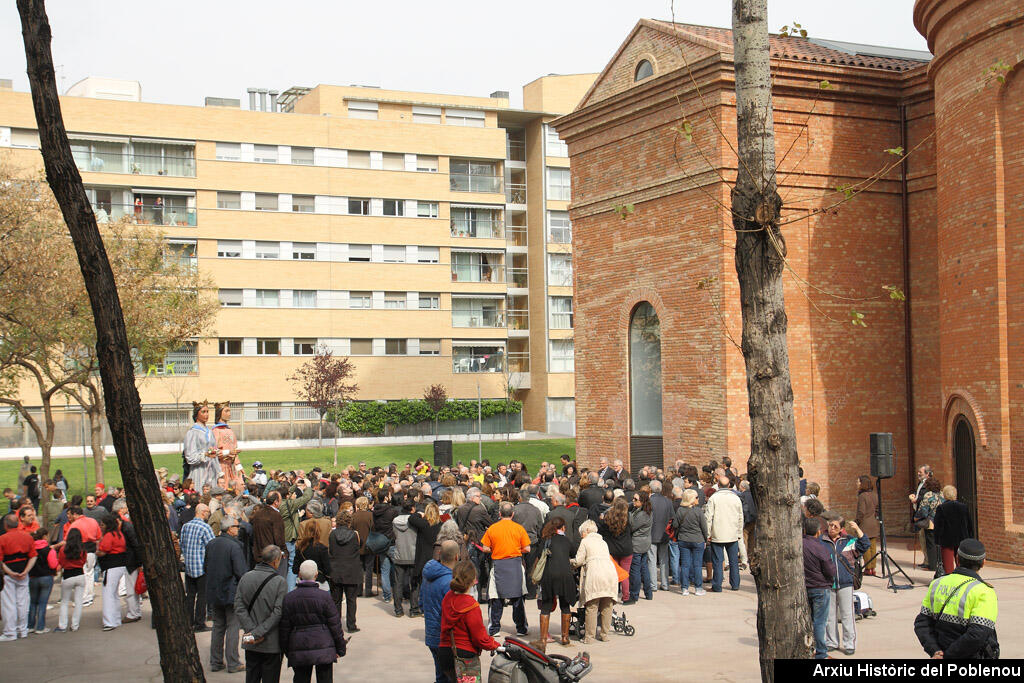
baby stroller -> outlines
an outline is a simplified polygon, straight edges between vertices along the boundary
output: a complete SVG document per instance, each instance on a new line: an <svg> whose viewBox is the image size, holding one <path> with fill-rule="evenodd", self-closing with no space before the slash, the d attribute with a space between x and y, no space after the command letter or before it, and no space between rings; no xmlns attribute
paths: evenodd
<svg viewBox="0 0 1024 683"><path fill-rule="evenodd" d="M511 637L506 637L504 645L498 649L491 662L488 679L490 683L575 683L591 672L592 666L588 652L584 652L573 658L559 655L547 655L535 649L526 643Z"/></svg>
<svg viewBox="0 0 1024 683"><path fill-rule="evenodd" d="M585 607L581 606L576 609L572 614L572 618L570 624L570 636L580 640L584 639L585 633ZM624 612L620 613L613 610L611 622L614 631L632 637L635 633L635 628L629 624L626 616Z"/></svg>

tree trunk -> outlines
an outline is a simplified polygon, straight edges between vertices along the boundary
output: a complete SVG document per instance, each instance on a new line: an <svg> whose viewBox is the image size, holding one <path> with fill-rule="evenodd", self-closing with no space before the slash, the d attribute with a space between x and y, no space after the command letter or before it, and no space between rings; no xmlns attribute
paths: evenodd
<svg viewBox="0 0 1024 683"><path fill-rule="evenodd" d="M88 409L91 443L91 448L93 456L95 478L95 482L104 482L104 464L105 454L103 440L103 422L104 412L102 407L98 406L92 406Z"/></svg>
<svg viewBox="0 0 1024 683"><path fill-rule="evenodd" d="M324 417L322 412L319 417L318 428L318 448L322 448L322 433L323 421Z"/></svg>
<svg viewBox="0 0 1024 683"><path fill-rule="evenodd" d="M733 224L736 231L735 263L739 282L742 319L742 350L745 362L751 430L751 450L747 468L759 513L756 525L756 549L750 561L758 592L757 624L762 681L774 681L773 658L808 658L812 653L813 639L803 572L801 512L798 491L798 462L786 333L787 325L782 284L785 244L779 225L781 204L775 181L775 152L766 7L766 0L733 0L733 30L737 114L738 174L732 193Z"/></svg>
<svg viewBox="0 0 1024 683"><path fill-rule="evenodd" d="M71 153L59 103L50 48L51 32L43 0L17 0L22 25L28 73L47 179L59 204L72 237L88 293L97 331L96 347L111 433L118 459L132 520L139 537L160 651L160 662L165 681L177 683L205 681L196 641L185 609L184 592L178 571L162 499L142 424L142 415L119 297L110 264L78 171Z"/></svg>

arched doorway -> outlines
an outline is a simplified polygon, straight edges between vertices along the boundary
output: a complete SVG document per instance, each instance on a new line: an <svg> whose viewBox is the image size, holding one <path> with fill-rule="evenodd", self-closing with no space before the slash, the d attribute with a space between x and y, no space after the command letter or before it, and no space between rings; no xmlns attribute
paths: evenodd
<svg viewBox="0 0 1024 683"><path fill-rule="evenodd" d="M955 419L953 431L953 453L955 477L958 499L968 507L976 535L978 535L976 457L974 430L966 417L961 414Z"/></svg>
<svg viewBox="0 0 1024 683"><path fill-rule="evenodd" d="M630 319L629 336L630 427L630 470L635 474L645 465L663 467L662 395L661 342L660 321L652 305L647 302L642 302L634 308Z"/></svg>

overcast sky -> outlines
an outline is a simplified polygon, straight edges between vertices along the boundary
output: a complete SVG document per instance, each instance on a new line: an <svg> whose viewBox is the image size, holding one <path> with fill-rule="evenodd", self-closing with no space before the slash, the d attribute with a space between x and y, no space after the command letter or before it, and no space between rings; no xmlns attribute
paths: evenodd
<svg viewBox="0 0 1024 683"><path fill-rule="evenodd" d="M283 90L293 85L360 84L395 89L485 96L495 90L510 90L514 107L521 105L521 86L544 74L600 71L639 18L670 19L670 0L522 0L499 2L457 0L370 2L342 0L178 0L172 3L149 0L50 0L46 5L53 31L53 52L61 91L88 75L141 81L144 101L201 105L205 95L245 99L247 86ZM769 28L774 32L784 25L797 20L815 37L921 50L928 48L912 24L912 0L769 0ZM28 90L20 23L14 0L0 3L0 78L13 78L15 90ZM724 27L730 25L730 0L675 0L676 21Z"/></svg>

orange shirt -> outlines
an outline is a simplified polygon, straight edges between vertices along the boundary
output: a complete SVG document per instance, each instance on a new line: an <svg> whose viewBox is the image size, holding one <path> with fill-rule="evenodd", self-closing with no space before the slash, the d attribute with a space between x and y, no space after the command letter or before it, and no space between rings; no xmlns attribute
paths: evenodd
<svg viewBox="0 0 1024 683"><path fill-rule="evenodd" d="M94 543L100 540L102 534L98 522L94 519L83 515L73 523L66 523L64 531L64 538L67 539L67 532L72 528L79 529L82 536L83 543Z"/></svg>
<svg viewBox="0 0 1024 683"><path fill-rule="evenodd" d="M32 524L28 525L21 521L19 521L19 529L27 533L31 534L40 528L38 520L32 522Z"/></svg>
<svg viewBox="0 0 1024 683"><path fill-rule="evenodd" d="M497 560L522 556L523 549L530 544L528 535L524 527L510 519L503 519L489 527L480 541L481 545L490 547L492 559Z"/></svg>

